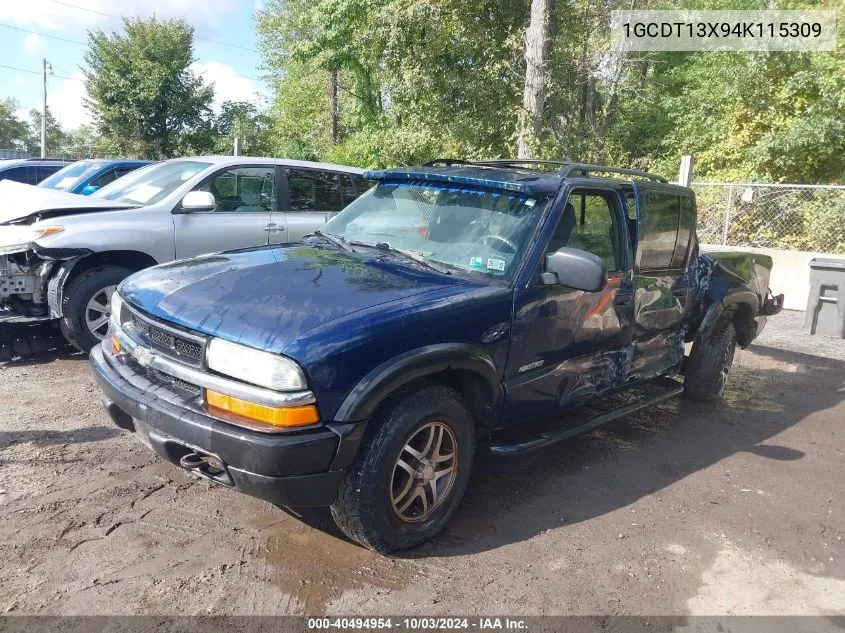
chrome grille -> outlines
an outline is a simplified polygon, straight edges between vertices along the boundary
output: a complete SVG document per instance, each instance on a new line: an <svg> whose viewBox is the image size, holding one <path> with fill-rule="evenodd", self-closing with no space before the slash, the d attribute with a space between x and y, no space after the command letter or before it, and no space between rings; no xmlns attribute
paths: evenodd
<svg viewBox="0 0 845 633"><path fill-rule="evenodd" d="M190 334L158 322L137 312L130 308L128 318L123 321L132 327L130 328L153 348L176 360L191 366L200 367L203 363L205 339L198 335Z"/></svg>

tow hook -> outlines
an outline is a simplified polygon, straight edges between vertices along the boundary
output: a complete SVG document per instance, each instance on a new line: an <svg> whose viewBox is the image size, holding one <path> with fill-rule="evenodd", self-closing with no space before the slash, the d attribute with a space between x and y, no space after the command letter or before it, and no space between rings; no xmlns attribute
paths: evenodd
<svg viewBox="0 0 845 633"><path fill-rule="evenodd" d="M192 472L199 476L209 479L228 486L235 486L226 466L218 458L196 452L192 452L182 456L179 460L179 465L183 468Z"/></svg>
<svg viewBox="0 0 845 633"><path fill-rule="evenodd" d="M209 465L204 456L198 453L195 452L184 455L180 460L180 466L188 470L200 469L204 467L208 468Z"/></svg>

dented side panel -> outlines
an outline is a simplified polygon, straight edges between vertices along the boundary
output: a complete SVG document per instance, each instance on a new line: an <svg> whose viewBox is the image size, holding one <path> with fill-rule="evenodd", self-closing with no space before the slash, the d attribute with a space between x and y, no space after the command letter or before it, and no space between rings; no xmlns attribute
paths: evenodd
<svg viewBox="0 0 845 633"><path fill-rule="evenodd" d="M666 373L678 367L683 359L684 338L682 329L690 298L690 278L688 272L663 271L651 273L642 273L635 277L634 312L635 329L632 361L625 378L626 383L644 380Z"/></svg>
<svg viewBox="0 0 845 633"><path fill-rule="evenodd" d="M506 377L507 399L504 420L508 423L553 412L561 407L584 402L620 384L630 359L633 330L633 290L630 274L611 275L605 290L595 293L575 291L558 286L538 286L527 289L514 317L511 346Z"/></svg>

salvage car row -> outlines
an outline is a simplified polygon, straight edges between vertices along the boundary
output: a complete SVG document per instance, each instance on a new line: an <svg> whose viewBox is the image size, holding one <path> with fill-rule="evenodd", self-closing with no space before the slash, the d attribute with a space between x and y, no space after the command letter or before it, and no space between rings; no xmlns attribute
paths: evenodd
<svg viewBox="0 0 845 633"><path fill-rule="evenodd" d="M0 222L0 279L15 281L5 295L6 306L59 320L64 333L80 348L88 351L110 418L165 459L204 478L284 506L329 506L340 529L356 543L384 552L415 546L435 536L456 513L479 448L500 456L522 455L682 393L691 399L710 400L722 395L736 346L748 346L784 301L769 290L770 257L746 253L699 253L694 192L643 171L549 161L435 161L424 166L368 172L346 167L283 160L199 157L150 165L106 186L87 199L56 192L36 196L14 185L1 198L19 194Z"/></svg>

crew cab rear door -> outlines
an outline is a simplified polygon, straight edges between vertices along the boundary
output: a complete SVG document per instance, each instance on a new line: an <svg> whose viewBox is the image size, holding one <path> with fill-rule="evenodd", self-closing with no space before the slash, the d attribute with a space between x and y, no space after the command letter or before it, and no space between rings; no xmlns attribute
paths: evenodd
<svg viewBox="0 0 845 633"><path fill-rule="evenodd" d="M689 252L694 233L695 217L694 197L675 187L649 183L637 186L637 229L639 233L636 248L634 283L634 324L633 357L628 369L627 381L631 382L650 378L679 365L683 358L684 333L683 324L690 295Z"/></svg>

